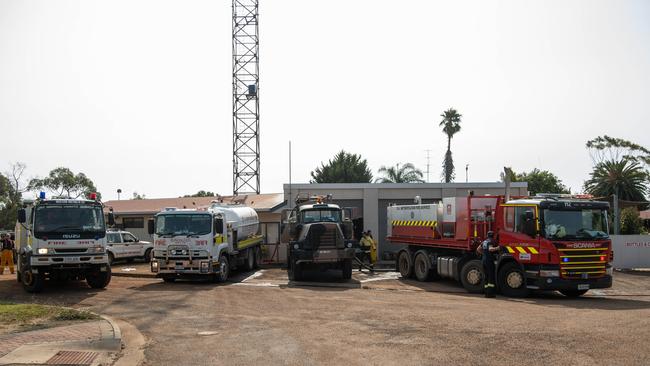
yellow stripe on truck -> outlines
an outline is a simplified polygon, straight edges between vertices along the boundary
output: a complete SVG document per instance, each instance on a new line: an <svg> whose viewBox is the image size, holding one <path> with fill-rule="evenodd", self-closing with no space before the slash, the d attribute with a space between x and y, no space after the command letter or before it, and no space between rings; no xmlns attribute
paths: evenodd
<svg viewBox="0 0 650 366"><path fill-rule="evenodd" d="M507 247L508 252L512 254L512 253L516 253L515 252L511 247L507 246L506 249Z"/></svg>
<svg viewBox="0 0 650 366"><path fill-rule="evenodd" d="M538 254L538 251L533 247L528 247L529 251L533 254Z"/></svg>
<svg viewBox="0 0 650 366"><path fill-rule="evenodd" d="M517 247L516 247L519 252L524 254L527 253L525 249L519 246Z"/></svg>

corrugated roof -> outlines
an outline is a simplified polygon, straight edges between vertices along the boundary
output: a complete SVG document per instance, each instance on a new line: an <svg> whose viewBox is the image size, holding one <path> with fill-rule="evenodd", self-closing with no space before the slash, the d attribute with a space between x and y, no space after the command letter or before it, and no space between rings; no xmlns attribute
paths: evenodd
<svg viewBox="0 0 650 366"><path fill-rule="evenodd" d="M248 195L232 196L200 197L164 198L147 199L137 200L113 200L104 202L106 213L111 207L116 214L151 214L159 212L167 207L186 208L188 209L206 207L216 200L225 203L241 203L254 209L261 212L271 211L284 203L284 195L281 193L273 193L271 194Z"/></svg>

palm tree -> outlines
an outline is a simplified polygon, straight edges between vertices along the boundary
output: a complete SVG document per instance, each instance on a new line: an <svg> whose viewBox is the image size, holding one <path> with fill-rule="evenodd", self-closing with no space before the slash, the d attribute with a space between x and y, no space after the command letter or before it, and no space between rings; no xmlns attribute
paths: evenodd
<svg viewBox="0 0 650 366"><path fill-rule="evenodd" d="M455 178L453 161L450 146L452 137L461 130L460 124L462 115L457 112L454 108L450 108L440 115L444 118L439 124L443 131L447 136L448 140L448 144L443 163L443 177L445 182L449 183Z"/></svg>
<svg viewBox="0 0 650 366"><path fill-rule="evenodd" d="M623 158L617 161L611 160L603 161L595 166L590 179L585 182L585 190L589 193L596 196L609 196L617 194L620 200L624 200L641 202L646 200L645 195L648 191L648 172L644 170L638 162L630 159Z"/></svg>
<svg viewBox="0 0 650 366"><path fill-rule="evenodd" d="M422 178L423 174L421 170L415 168L412 163L407 163L400 167L399 163L393 167L389 167L381 166L377 173L385 175L384 176L375 180L376 183L423 183L424 181Z"/></svg>

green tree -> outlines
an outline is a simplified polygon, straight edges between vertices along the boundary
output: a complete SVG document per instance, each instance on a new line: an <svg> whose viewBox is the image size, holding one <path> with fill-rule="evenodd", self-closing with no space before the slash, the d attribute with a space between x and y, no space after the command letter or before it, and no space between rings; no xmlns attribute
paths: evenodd
<svg viewBox="0 0 650 366"><path fill-rule="evenodd" d="M212 197L216 196L216 194L212 192L208 191L200 190L196 193L191 195L186 195L182 197Z"/></svg>
<svg viewBox="0 0 650 366"><path fill-rule="evenodd" d="M17 206L14 201L15 193L13 189L9 179L4 175L0 173L0 228L7 230L13 228L16 222L16 214Z"/></svg>
<svg viewBox="0 0 650 366"><path fill-rule="evenodd" d="M541 170L534 168L531 172L516 173L511 170L510 173L510 178L511 182L528 182L528 190L532 196L541 193L559 193L561 194L570 193L570 191L555 174L545 170Z"/></svg>
<svg viewBox="0 0 650 366"><path fill-rule="evenodd" d="M462 115L457 112L454 108L450 108L441 114L442 120L439 125L447 136L448 140L447 150L443 162L443 171L442 175L444 182L448 183L453 181L455 177L455 170L453 162L452 153L450 148L451 140L455 134L461 130L460 122L461 122Z"/></svg>
<svg viewBox="0 0 650 366"><path fill-rule="evenodd" d="M66 197L73 198L86 197L91 193L95 192L101 200L101 195L92 181L83 173L74 174L70 169L63 167L59 167L52 170L46 178L35 178L31 180L28 186L28 190L33 190L46 189L53 193L56 197Z"/></svg>
<svg viewBox="0 0 650 366"><path fill-rule="evenodd" d="M310 173L312 178L311 183L367 183L371 182L373 177L366 160L359 155L345 152L341 149L327 164L323 163Z"/></svg>
<svg viewBox="0 0 650 366"><path fill-rule="evenodd" d="M422 180L423 174L421 170L415 168L415 166L411 163L407 163L401 166L398 162L395 167L389 167L381 166L378 172L383 175L383 177L377 178L374 182L383 183L422 183L424 182L423 178Z"/></svg>
<svg viewBox="0 0 650 366"><path fill-rule="evenodd" d="M650 150L642 146L627 140L626 140L605 135L603 136L599 136L591 140L587 141L586 146L595 165L607 161L619 161L626 159L639 162L647 166L650 165Z"/></svg>
<svg viewBox="0 0 650 366"><path fill-rule="evenodd" d="M585 191L595 196L602 197L608 197L617 194L619 199L631 201L642 202L646 201L645 195L648 190L647 182L648 180L648 172L641 165L638 161L626 158L619 161L615 161L609 160L598 163L590 175L590 179L586 181L584 185Z"/></svg>
<svg viewBox="0 0 650 366"><path fill-rule="evenodd" d="M22 178L26 168L25 164L20 162L10 163L10 170L5 172L4 175L0 174L0 228L11 229L14 227L17 217L17 212L22 203L22 194L27 190Z"/></svg>
<svg viewBox="0 0 650 366"><path fill-rule="evenodd" d="M144 194L138 194L137 192L133 192L133 200L142 200L146 199L146 195Z"/></svg>
<svg viewBox="0 0 650 366"><path fill-rule="evenodd" d="M639 210L635 207L628 207L621 210L621 221L620 219L621 226L620 230L621 234L634 235L643 233L644 229L643 222L640 216Z"/></svg>

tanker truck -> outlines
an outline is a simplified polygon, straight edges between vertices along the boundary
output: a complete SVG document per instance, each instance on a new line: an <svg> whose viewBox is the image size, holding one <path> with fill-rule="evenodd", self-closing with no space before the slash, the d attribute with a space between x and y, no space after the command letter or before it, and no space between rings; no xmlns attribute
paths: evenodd
<svg viewBox="0 0 650 366"><path fill-rule="evenodd" d="M111 272L106 251L106 225L104 221L103 206L94 193L90 194L90 199L46 199L45 192L41 192L37 200L26 200L23 207L18 212L18 218L15 230L18 255L17 266L17 279L26 291L32 293L39 292L43 289L46 279L62 281L71 280L86 280L91 288L105 288L111 280ZM110 225L114 223L113 214L109 212L108 219Z"/></svg>
<svg viewBox="0 0 650 366"><path fill-rule="evenodd" d="M166 208L148 222L148 230L154 239L153 257L150 264L151 271L166 282L173 282L179 278L200 278L209 279L215 282L223 282L227 280L231 271L242 267L246 270L254 270L261 262L261 245L263 237L258 233L259 225L258 215L253 208L240 205L227 205L213 202L210 207L203 209L188 209Z"/></svg>
<svg viewBox="0 0 650 366"><path fill-rule="evenodd" d="M458 280L468 292L479 293L483 291L483 267L475 248L486 238L487 231L494 231L500 250L496 263L496 285L502 294L512 297L526 297L531 290L555 290L569 297L581 296L591 289L612 287L612 258L611 241L608 235L608 202L595 201L586 196L542 194L534 197L521 197L509 199L503 196L475 196L471 194L466 197L447 197L437 204L394 205L387 208L388 228L387 238L391 243L406 245L398 252L396 265L403 278L416 277L420 282L443 277Z"/></svg>

